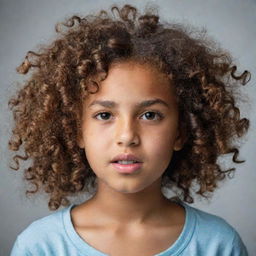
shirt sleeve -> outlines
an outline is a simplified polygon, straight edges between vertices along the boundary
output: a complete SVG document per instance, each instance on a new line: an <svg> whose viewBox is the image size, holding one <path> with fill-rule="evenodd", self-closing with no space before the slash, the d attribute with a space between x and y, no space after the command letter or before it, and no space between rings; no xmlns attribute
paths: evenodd
<svg viewBox="0 0 256 256"><path fill-rule="evenodd" d="M231 256L248 256L248 253L246 247L243 242L241 238L238 233L234 230L234 236L232 244L232 251Z"/></svg>
<svg viewBox="0 0 256 256"><path fill-rule="evenodd" d="M15 242L11 251L11 252L10 256L21 256L19 255L26 256L31 256L33 255L29 252L30 251L21 245L20 244L18 236Z"/></svg>

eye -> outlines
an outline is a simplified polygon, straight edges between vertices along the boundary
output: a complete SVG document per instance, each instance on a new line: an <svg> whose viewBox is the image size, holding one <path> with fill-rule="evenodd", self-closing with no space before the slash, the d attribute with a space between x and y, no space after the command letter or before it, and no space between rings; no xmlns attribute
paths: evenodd
<svg viewBox="0 0 256 256"><path fill-rule="evenodd" d="M163 116L162 114L158 112L149 111L145 113L141 116L145 116L146 118L146 120L160 120L164 117Z"/></svg>
<svg viewBox="0 0 256 256"><path fill-rule="evenodd" d="M109 120L109 119L111 115L111 113L107 112L101 112L97 114L93 117L99 120Z"/></svg>

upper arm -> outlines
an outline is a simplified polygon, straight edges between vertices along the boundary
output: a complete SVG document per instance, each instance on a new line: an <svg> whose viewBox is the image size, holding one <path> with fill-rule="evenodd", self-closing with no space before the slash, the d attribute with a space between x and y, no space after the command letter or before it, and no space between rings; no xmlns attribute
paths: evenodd
<svg viewBox="0 0 256 256"><path fill-rule="evenodd" d="M32 256L32 255L28 249L25 248L27 247L23 247L25 246L21 244L19 240L19 238L18 236L12 248L10 256L21 256L19 255L26 256Z"/></svg>
<svg viewBox="0 0 256 256"><path fill-rule="evenodd" d="M246 247L243 242L241 238L238 233L234 230L234 236L232 242L232 251L231 256L248 256L248 253Z"/></svg>

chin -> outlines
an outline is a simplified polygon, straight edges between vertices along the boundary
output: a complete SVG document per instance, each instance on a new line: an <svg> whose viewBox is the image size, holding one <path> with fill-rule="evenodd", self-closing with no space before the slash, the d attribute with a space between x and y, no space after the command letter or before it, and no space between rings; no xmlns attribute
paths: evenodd
<svg viewBox="0 0 256 256"><path fill-rule="evenodd" d="M127 194L133 194L141 192L145 189L146 189L147 185L143 184L137 184L135 185L134 183L133 187L130 183L130 186L126 185L127 186L121 186L119 185L118 189L116 186L115 190L120 193Z"/></svg>

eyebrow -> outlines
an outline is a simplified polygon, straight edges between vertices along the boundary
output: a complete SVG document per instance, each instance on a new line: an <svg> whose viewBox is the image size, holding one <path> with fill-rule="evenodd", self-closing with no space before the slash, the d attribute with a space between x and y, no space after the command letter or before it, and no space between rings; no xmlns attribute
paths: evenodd
<svg viewBox="0 0 256 256"><path fill-rule="evenodd" d="M137 108L142 108L151 106L156 104L160 104L168 108L169 108L169 106L166 102L161 99L157 99L152 99L143 101L137 104L136 105ZM103 100L94 100L89 106L89 108L95 105L99 105L108 108L113 108L119 105L113 101Z"/></svg>

